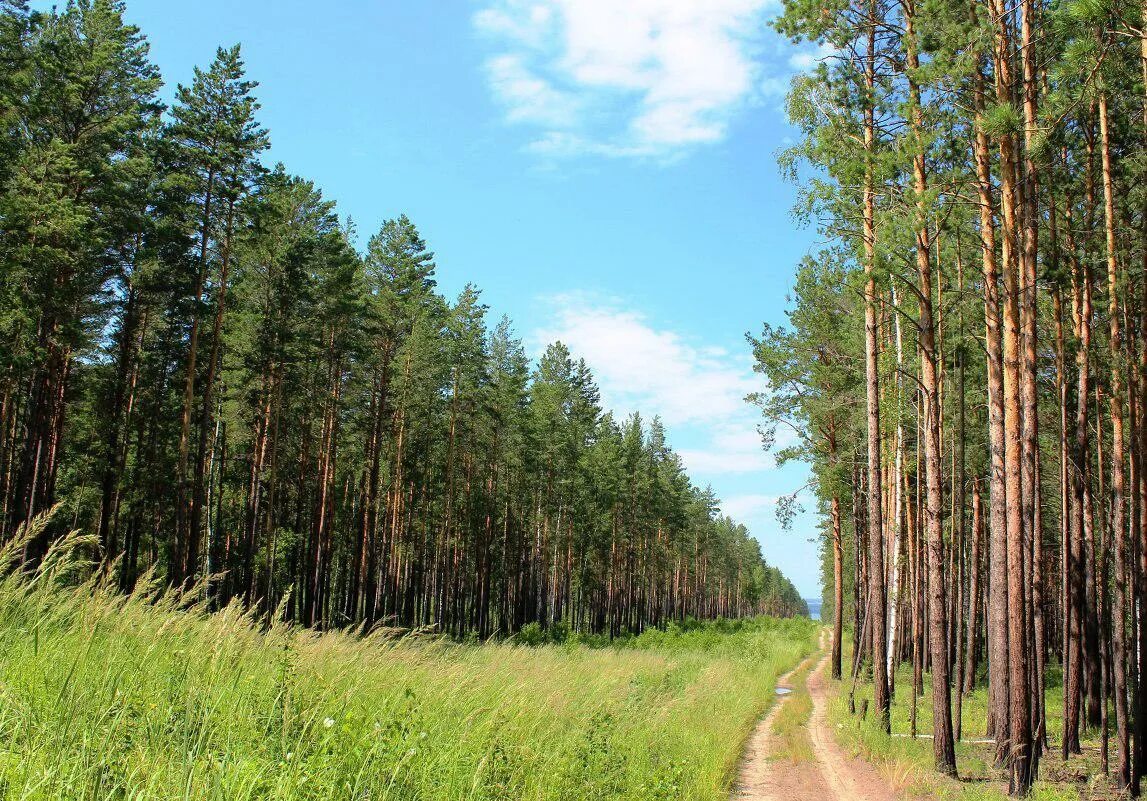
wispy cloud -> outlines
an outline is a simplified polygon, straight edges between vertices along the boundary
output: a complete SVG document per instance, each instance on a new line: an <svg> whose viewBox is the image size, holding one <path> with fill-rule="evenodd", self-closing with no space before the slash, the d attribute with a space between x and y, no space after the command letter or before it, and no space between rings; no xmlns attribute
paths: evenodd
<svg viewBox="0 0 1147 801"><path fill-rule="evenodd" d="M814 48L805 47L791 54L789 58L789 65L795 71L809 71L822 61L834 55L838 50L828 43L822 43Z"/></svg>
<svg viewBox="0 0 1147 801"><path fill-rule="evenodd" d="M732 353L722 348L697 344L671 329L656 326L640 313L613 299L600 299L579 293L547 299L553 310L551 324L533 333L532 344L538 350L554 340L563 341L575 355L586 359L597 379L608 407L623 415L637 410L647 417L659 415L671 431L685 433L698 446L678 449L687 467L697 477L769 470L774 460L762 450L754 410L744 402L745 395L763 389L763 379L753 372L748 354Z"/></svg>
<svg viewBox="0 0 1147 801"><path fill-rule="evenodd" d="M626 0L486 0L487 4L474 15L474 26L498 50L486 63L487 78L495 96L505 108L508 121L531 126L534 136L529 149L552 157L585 154L670 158L695 146L724 140L731 120L740 109L777 89L757 57L768 11L776 9L776 0Z"/></svg>
<svg viewBox="0 0 1147 801"><path fill-rule="evenodd" d="M760 517L766 512L774 509L779 498L775 495L757 494L747 494L730 497L722 502L722 511L727 515L737 520L746 520Z"/></svg>

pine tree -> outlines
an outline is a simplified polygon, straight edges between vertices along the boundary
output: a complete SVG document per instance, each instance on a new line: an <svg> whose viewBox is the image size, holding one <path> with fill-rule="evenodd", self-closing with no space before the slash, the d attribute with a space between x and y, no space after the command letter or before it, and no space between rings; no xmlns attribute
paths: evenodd
<svg viewBox="0 0 1147 801"><path fill-rule="evenodd" d="M188 341L180 422L176 484L179 495L176 512L177 535L172 554L172 580L177 583L193 580L197 576L203 513L207 448L215 412L213 396L217 379L236 231L243 224L241 200L250 192L259 170L258 154L268 146L266 131L259 127L254 117L259 107L252 94L257 84L246 79L238 45L219 50L208 71L196 70L191 87L179 86L165 139L168 151L170 192L181 198L190 251L177 267L188 270ZM212 307L210 348L204 365L200 350L208 312ZM200 408L196 418L196 400Z"/></svg>
<svg viewBox="0 0 1147 801"><path fill-rule="evenodd" d="M123 23L123 3L107 0L70 3L64 11L25 19L22 4L3 8L5 62L27 67L7 76L8 90L21 96L6 119L7 148L15 157L7 166L0 211L4 231L0 248L6 268L0 296L13 302L3 321L9 382L25 387L18 419L13 416L14 386L5 391L8 431L3 530L9 532L54 505L67 425L68 403L78 355L90 346L97 321L105 311L101 299L122 251L132 241L131 214L140 201L124 195L132 188L131 176L157 111L158 73L148 60L148 46L136 27ZM41 540L27 543L27 557L38 558L47 544Z"/></svg>

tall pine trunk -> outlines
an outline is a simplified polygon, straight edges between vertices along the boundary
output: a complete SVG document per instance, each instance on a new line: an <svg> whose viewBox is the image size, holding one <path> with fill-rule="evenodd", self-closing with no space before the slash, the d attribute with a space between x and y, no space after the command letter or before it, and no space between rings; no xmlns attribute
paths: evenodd
<svg viewBox="0 0 1147 801"><path fill-rule="evenodd" d="M864 142L866 157L864 176L863 206L865 293L865 358L866 380L868 490L868 612L872 645L874 703L882 728L890 732L890 700L888 690L886 632L886 602L883 529L878 331L877 321L875 187L875 86L876 4L870 0L864 72L866 93L864 112Z"/></svg>
<svg viewBox="0 0 1147 801"><path fill-rule="evenodd" d="M1023 496L1022 338L1020 304L1020 286L1022 266L1016 252L1018 225L1015 205L1017 188L1014 143L1011 133L1005 132L998 137L1000 157L999 170L1002 226L1001 255L1003 343L1004 445L1006 531L1008 674L1009 717L1007 755L1010 768L1009 790L1012 795L1027 795L1035 775L1030 713L1031 705L1027 640L1028 616L1025 576L1025 534ZM1011 103L1013 88L1010 64L1012 49L1008 18L1000 2L996 0L995 72L997 103Z"/></svg>
<svg viewBox="0 0 1147 801"><path fill-rule="evenodd" d="M1125 494L1123 404L1123 348L1119 296L1120 284L1117 254L1113 180L1110 148L1107 94L1104 90L1099 97L1099 119L1109 304L1110 385L1108 395L1108 405L1112 434L1111 463L1111 545L1114 555L1114 573L1111 614L1112 638L1112 670L1116 731L1117 764L1114 779L1116 788L1122 790L1130 784L1131 759L1128 720L1126 667L1130 660L1126 630L1127 545L1124 510Z"/></svg>
<svg viewBox="0 0 1147 801"><path fill-rule="evenodd" d="M989 429L989 510L987 639L988 643L989 687L988 735L996 737L996 764L1002 764L1006 756L1006 740L1009 723L1008 706L1008 640L1006 633L1008 607L1006 559L1004 433L1002 332L1000 315L999 278L996 245L991 158L985 120L986 94L983 75L978 71L975 80L976 124L974 141L979 207L985 319L985 340Z"/></svg>
<svg viewBox="0 0 1147 801"><path fill-rule="evenodd" d="M956 769L951 711L951 684L945 573L944 566L940 385L933 300L932 247L926 211L927 183L923 115L920 91L916 77L919 67L914 27L915 9L913 1L907 0L904 5L906 54L911 108L909 121L914 140L913 177L916 200L916 220L915 247L919 306L918 325L923 406L922 431L924 448L925 496L924 510L928 588L929 651L932 669L933 747L936 770L955 777Z"/></svg>

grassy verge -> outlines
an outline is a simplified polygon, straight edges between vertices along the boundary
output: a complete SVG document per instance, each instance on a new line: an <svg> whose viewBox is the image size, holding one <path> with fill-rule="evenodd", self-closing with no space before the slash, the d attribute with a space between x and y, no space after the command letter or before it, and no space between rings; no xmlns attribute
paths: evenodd
<svg viewBox="0 0 1147 801"><path fill-rule="evenodd" d="M0 584L0 799L291 799L724 799L743 739L771 698L775 678L812 650L816 626L807 620L759 620L736 626L673 633L649 632L619 648L593 648L573 643L562 646L462 645L433 640L321 634L283 627L261 630L234 608L213 615L175 608L174 602L127 598L86 585L71 589L7 579Z"/></svg>
<svg viewBox="0 0 1147 801"><path fill-rule="evenodd" d="M793 674L788 684L793 690L777 714L774 721L773 730L777 738L777 747L776 756L778 760L785 760L793 763L813 761L814 757L807 731L807 727L812 711L812 702L807 686L807 678L815 666L815 661L809 661Z"/></svg>
<svg viewBox="0 0 1147 801"><path fill-rule="evenodd" d="M838 690L829 710L830 721L836 726L839 743L876 763L895 787L905 789L911 797L959 801L1001 801L1008 798L1006 776L993 767L994 744L983 742L987 719L987 692L983 682L962 701L962 740L955 746L960 780L951 780L933 771L933 743L929 737L911 738L912 672L910 666L901 666L896 675L896 691L891 710L892 737L884 736L871 712L864 721L848 712L849 679L836 683ZM1040 765L1040 780L1035 784L1031 798L1035 801L1069 801L1114 798L1100 774L1098 734L1089 731L1083 744L1084 754L1064 763L1055 752L1061 736L1062 689L1057 671L1049 671L1046 701L1049 741L1053 750L1042 757ZM930 676L924 675L924 694L916 699L918 733L930 734L932 727ZM871 679L862 676L856 687L857 709L872 701Z"/></svg>

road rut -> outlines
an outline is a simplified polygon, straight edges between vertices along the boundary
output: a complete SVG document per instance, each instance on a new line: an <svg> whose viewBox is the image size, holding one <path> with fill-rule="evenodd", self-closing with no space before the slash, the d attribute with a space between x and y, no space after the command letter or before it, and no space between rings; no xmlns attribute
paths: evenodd
<svg viewBox="0 0 1147 801"><path fill-rule="evenodd" d="M828 718L828 708L833 688L827 674L829 657L824 648L825 637L822 633L820 650L778 680L778 687L792 687L795 693L800 692L802 680L812 702L812 710L804 732L814 757L814 761L796 761L778 754L783 744L773 729L780 711L793 695L782 696L756 727L748 740L732 796L733 801L893 801L900 797L871 763L847 753L838 744ZM801 671L815 660L816 664L806 680L800 678Z"/></svg>

